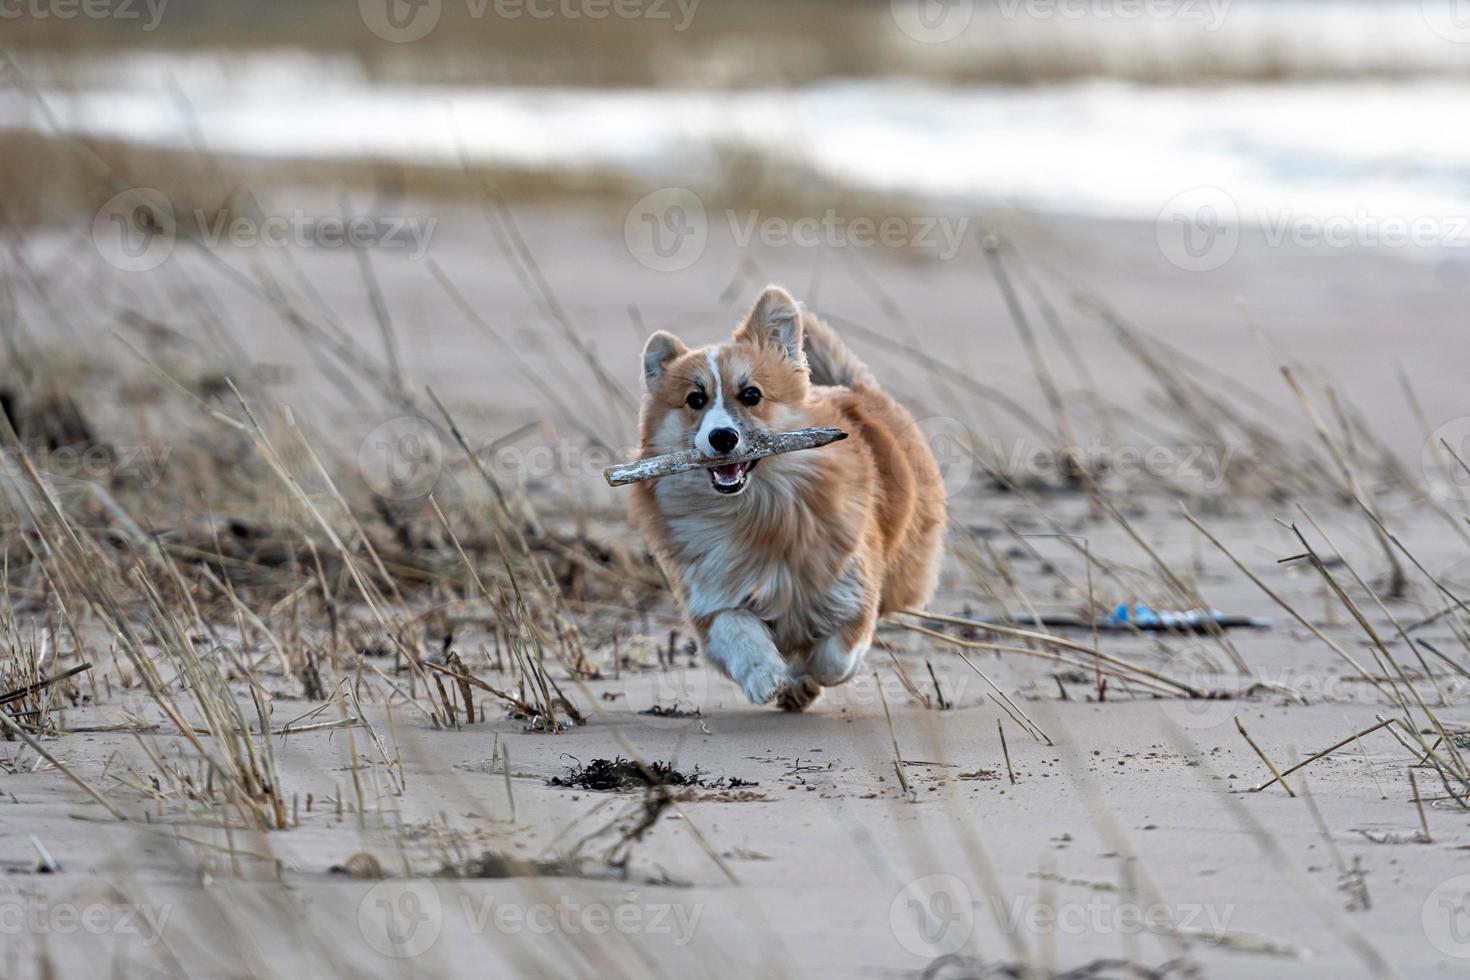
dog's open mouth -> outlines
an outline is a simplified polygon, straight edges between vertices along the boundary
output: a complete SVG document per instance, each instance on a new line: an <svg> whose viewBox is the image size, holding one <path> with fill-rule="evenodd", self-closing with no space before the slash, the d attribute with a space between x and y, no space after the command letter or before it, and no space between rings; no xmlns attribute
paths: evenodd
<svg viewBox="0 0 1470 980"><path fill-rule="evenodd" d="M759 461L754 461L733 463L723 466L708 468L713 488L718 492L724 494L732 494L737 493L744 489L747 483L749 474Z"/></svg>

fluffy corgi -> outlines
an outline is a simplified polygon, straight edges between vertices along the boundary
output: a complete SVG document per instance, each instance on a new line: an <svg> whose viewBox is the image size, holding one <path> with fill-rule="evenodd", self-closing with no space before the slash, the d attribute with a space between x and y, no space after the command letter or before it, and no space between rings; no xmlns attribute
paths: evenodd
<svg viewBox="0 0 1470 980"><path fill-rule="evenodd" d="M822 426L840 426L850 438L826 447L681 474L634 486L630 514L672 582L680 604L706 655L758 705L775 701L788 710L803 711L821 691L851 679L863 662L880 616L897 609L924 607L936 587L946 526L945 492L933 453L909 412L881 390L870 370L845 347L830 326L806 311L783 288L768 287L728 342L693 350L663 330L649 337L642 356L641 452L645 457L693 448L710 456L737 455L752 434Z"/></svg>

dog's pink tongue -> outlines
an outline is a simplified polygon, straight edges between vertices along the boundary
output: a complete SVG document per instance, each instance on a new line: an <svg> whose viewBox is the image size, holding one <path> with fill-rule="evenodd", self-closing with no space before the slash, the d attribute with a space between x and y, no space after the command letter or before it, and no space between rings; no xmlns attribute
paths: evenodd
<svg viewBox="0 0 1470 980"><path fill-rule="evenodd" d="M734 482L740 478L742 468L741 464L732 464L724 466L716 467L715 474L724 482Z"/></svg>

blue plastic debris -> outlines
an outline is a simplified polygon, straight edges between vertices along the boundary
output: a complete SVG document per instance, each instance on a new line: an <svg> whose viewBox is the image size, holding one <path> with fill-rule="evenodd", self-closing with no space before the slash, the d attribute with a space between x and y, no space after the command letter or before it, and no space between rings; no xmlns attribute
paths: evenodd
<svg viewBox="0 0 1470 980"><path fill-rule="evenodd" d="M1106 622L1116 626L1135 626L1141 628L1198 628L1211 619L1218 624L1225 624L1230 618L1217 610L1194 609L1182 611L1158 611L1144 604L1119 604Z"/></svg>

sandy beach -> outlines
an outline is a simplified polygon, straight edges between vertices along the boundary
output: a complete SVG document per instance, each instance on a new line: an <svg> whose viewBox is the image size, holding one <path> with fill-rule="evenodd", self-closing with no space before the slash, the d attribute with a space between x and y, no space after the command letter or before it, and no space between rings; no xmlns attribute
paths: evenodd
<svg viewBox="0 0 1470 980"><path fill-rule="evenodd" d="M1000 976L998 963L1090 972L1074 975L1452 975L1469 949L1453 928L1467 886L1455 856L1467 841L1455 790L1426 766L1416 771L1429 838L1412 799L1408 740L1380 728L1276 786L1235 723L1282 769L1402 711L1384 692L1417 691L1449 730L1463 727L1464 679L1455 667L1399 646L1386 614L1412 624L1447 602L1410 562L1403 596L1377 609L1351 574L1381 585L1389 566L1361 510L1332 489L1331 458L1279 371L1291 364L1325 413L1324 381L1382 443L1330 435L1408 553L1454 592L1465 543L1425 501L1424 435L1395 375L1401 370L1432 425L1452 423L1464 382L1461 270L1365 249L1329 255L1270 246L1247 234L1222 269L1192 273L1169 264L1154 225L1015 214L973 215L963 249L946 261L909 249L736 248L716 234L691 269L660 274L639 262L615 205L508 205L547 293L495 248L496 218L472 202L403 212L441 218L425 257L375 261L374 274L401 340L401 374L436 439L431 484L403 485L386 524L365 508L374 541L407 527L433 549L429 490L455 507L484 507L484 486L438 425L423 390L433 387L516 499L530 501L544 530L606 557L569 581L587 662L548 668L586 723L544 734L477 688L478 716L446 730L429 721L403 658L363 641L373 679L352 699L307 697L255 627L242 650L269 701L270 747L288 828L266 833L205 802L207 770L102 631L88 648L95 667L53 711L52 766L22 741L6 745L1 854L6 892L6 975L25 976L115 962L129 976L528 974ZM659 326L701 342L722 335L765 281L783 282L839 325L886 382L960 449L945 459L954 523L943 585L931 612L958 617L1079 614L1094 604L1181 608L1176 579L1218 611L1271 619L1269 628L1229 632L1241 673L1216 638L1177 633L1102 632L1097 650L1211 693L1206 701L1164 696L1129 672L1116 677L1046 659L1051 646L903 616L904 622L1014 651L965 650L896 623L885 627L865 673L800 716L752 706L696 657L666 595L615 570L642 553L622 522L620 493L602 485L593 435L617 453L631 440L631 416L597 387L584 353L632 395L641 336ZM183 244L165 269L231 313L222 329L273 433L289 405L356 499L382 484L367 433L412 412L403 404L353 408L267 301L229 297L232 269L280 258L224 248L204 257ZM145 387L151 371L119 338L161 370L209 363L171 330L192 299L155 325L106 328L144 296L96 262L98 288L52 295L80 364L102 351L126 366L76 399L110 444L173 448L166 470L210 456L207 440L239 439L163 382L119 411L118 391ZM1050 369L1094 455L1112 518L1057 481L1024 421L1049 411L979 242L985 230L1003 233L1058 311L1076 360L1050 349ZM476 597L440 574L404 580L406 614L431 621L474 676L503 691L517 685ZM1169 376L1267 427L1316 492L1245 493L1262 446L1191 443L1185 414L1158 382ZM708 785L672 789L641 837L620 836L658 796L556 785L596 759L662 761ZM353 255L304 248L300 269L363 352L380 342ZM1408 670L1403 684L1365 680L1331 643L1381 679L1367 635L1316 570L1286 523L1295 523ZM47 645L41 583L12 571L8 642ZM1084 316L1062 285L1103 300L1165 365L1154 377L1098 318ZM293 650L323 636L280 600L262 613ZM1185 506L1311 628L1300 624L1183 518ZM64 269L60 229L27 240L46 279ZM1460 627L1452 616L1413 634L1453 658ZM254 504L292 505L257 463ZM468 323L443 285L450 282L486 323ZM37 875L35 838L61 871ZM120 823L63 773L104 794ZM576 327L581 353L558 333L557 316ZM1089 629L1055 632L1092 650ZM1187 328L1189 361L1172 355ZM239 638L228 616L210 629ZM345 612L369 636L370 616Z"/></svg>

